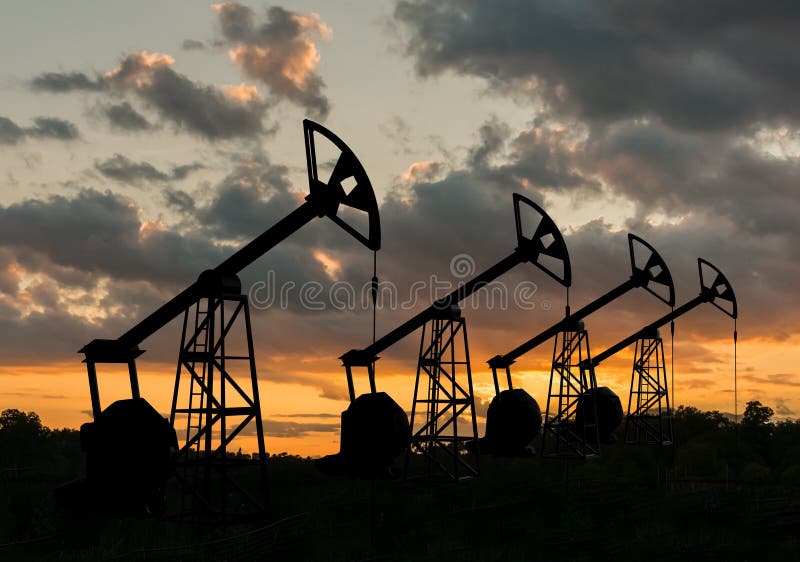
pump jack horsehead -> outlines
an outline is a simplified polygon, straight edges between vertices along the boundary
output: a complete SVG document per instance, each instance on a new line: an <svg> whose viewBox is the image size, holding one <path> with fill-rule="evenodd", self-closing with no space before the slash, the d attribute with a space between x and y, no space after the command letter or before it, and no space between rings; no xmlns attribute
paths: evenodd
<svg viewBox="0 0 800 562"><path fill-rule="evenodd" d="M86 454L87 478L61 487L57 495L63 504L83 507L99 513L119 515L157 515L176 511L166 501L166 485L171 475L177 475L180 500L175 517L194 519L226 519L267 513L269 506L266 458L251 325L247 296L242 294L238 273L316 217L327 217L375 253L381 246L379 211L372 185L356 155L339 137L321 125L305 119L303 124L310 193L303 204L213 269L202 272L197 281L117 339L96 339L82 348L88 373L93 422L81 426L81 445ZM140 396L136 364L141 342L182 314L183 326L169 422ZM248 490L234 477L241 459L229 458L229 446L243 429L254 424L258 445L258 459L244 463L258 466L258 490ZM96 365L106 363L127 364L132 398L114 402L105 409L101 407ZM327 181L320 177L315 143L318 139L331 144L339 155ZM347 222L343 215L346 210L367 216L366 232ZM245 336L238 347L246 351L234 354L233 327Z"/></svg>
<svg viewBox="0 0 800 562"><path fill-rule="evenodd" d="M386 474L395 460L406 450L405 474L409 475L409 460L422 460L424 475L456 479L479 475L479 460L474 444L478 439L466 326L458 303L516 266L525 262L532 263L563 286L571 284L571 268L565 242L556 225L541 207L520 194L513 194L517 247L507 256L483 272L458 286L455 290L365 348L348 351L341 357L346 372L351 403L342 416L340 453L323 458L316 464L322 472L368 475ZM413 405L410 424L403 409L385 393L376 391L375 364L379 354L422 327ZM356 397L353 380L353 367L366 367L371 392ZM459 433L459 417L468 419L466 432ZM473 450L471 455L463 454L465 448Z"/></svg>

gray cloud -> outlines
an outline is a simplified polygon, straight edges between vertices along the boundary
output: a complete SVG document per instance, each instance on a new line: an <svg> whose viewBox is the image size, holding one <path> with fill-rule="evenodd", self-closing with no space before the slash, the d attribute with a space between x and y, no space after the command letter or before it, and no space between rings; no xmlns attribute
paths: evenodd
<svg viewBox="0 0 800 562"><path fill-rule="evenodd" d="M330 29L314 14L305 15L292 12L278 6L269 7L264 21L259 21L254 11L248 7L230 1L213 5L219 16L219 22L222 35L233 48L230 53L232 60L240 66L247 76L259 80L268 87L274 96L287 99L313 112L318 117L324 118L328 114L330 103L323 93L324 81L315 71L319 55L310 37L314 35L325 37L330 34Z"/></svg>
<svg viewBox="0 0 800 562"><path fill-rule="evenodd" d="M494 90L521 93L543 100L556 111L596 123L606 123L634 117L655 117L673 127L690 130L722 130L765 121L778 124L785 120L797 123L800 116L794 100L800 74L800 63L789 54L799 29L798 6L778 0L755 5L741 0L724 5L709 0L682 7L665 2L620 1L599 5L588 2L553 4L545 1L517 2L406 0L397 3L395 17L408 33L405 51L415 60L418 73L426 77L448 71L485 78Z"/></svg>
<svg viewBox="0 0 800 562"><path fill-rule="evenodd" d="M60 196L52 196L44 200L30 199L0 208L0 244L20 254L33 253L45 258L52 264L77 269L89 274L106 275L117 279L154 281L171 284L193 280L200 271L219 262L225 250L198 236L182 236L177 233L157 228L146 228L139 217L138 208L129 200L113 193L84 189L71 198Z"/></svg>
<svg viewBox="0 0 800 562"><path fill-rule="evenodd" d="M235 89L225 90L200 84L175 71L171 67L173 60L168 56L148 53L144 51L127 56L116 69L107 74L105 78L110 87L122 91L129 91L138 95L147 103L157 109L162 116L180 128L184 128L209 140L254 136L265 132L262 121L267 105L253 92L247 91L243 95Z"/></svg>
<svg viewBox="0 0 800 562"><path fill-rule="evenodd" d="M19 143L25 136L24 130L11 120L5 117L0 116L0 144L10 145Z"/></svg>
<svg viewBox="0 0 800 562"><path fill-rule="evenodd" d="M201 41L192 39L187 39L182 42L181 47L184 50L202 50L206 48L205 43Z"/></svg>
<svg viewBox="0 0 800 562"><path fill-rule="evenodd" d="M29 136L45 138L50 138L67 141L79 138L78 129L74 124L68 121L52 117L38 117L34 119L34 126L26 131Z"/></svg>
<svg viewBox="0 0 800 562"><path fill-rule="evenodd" d="M254 88L225 86L219 87L205 85L194 81L172 69L173 59L167 55L142 51L126 56L117 68L99 77L95 82L82 73L45 73L34 78L31 83L33 90L66 93L78 90L132 93L158 112L161 117L179 129L183 129L209 140L221 140L239 137L252 137L273 132L264 128L263 121L267 107ZM147 127L147 121L126 102L106 108L105 113L113 126L129 130L140 130Z"/></svg>
<svg viewBox="0 0 800 562"><path fill-rule="evenodd" d="M190 173L203 167L201 164L197 163L185 165L175 166L169 174L157 169L151 164L147 162L135 162L120 154L116 154L112 157L95 163L95 167L103 176L123 183L140 186L146 183L157 183L185 179Z"/></svg>
<svg viewBox="0 0 800 562"><path fill-rule="evenodd" d="M102 91L107 87L100 76L92 78L85 74L80 72L61 73L53 72L47 72L34 77L31 81L31 86L33 90L55 93L63 93L75 91Z"/></svg>
<svg viewBox="0 0 800 562"><path fill-rule="evenodd" d="M10 119L0 116L0 145L10 145L17 144L27 138L37 138L52 139L66 141L77 140L80 136L78 129L74 124L68 121L53 117L38 117L34 118L34 126L26 128L20 127Z"/></svg>
<svg viewBox="0 0 800 562"><path fill-rule="evenodd" d="M142 131L150 129L152 126L147 119L132 107L128 101L117 104L113 104L103 107L102 111L112 128L124 131Z"/></svg>

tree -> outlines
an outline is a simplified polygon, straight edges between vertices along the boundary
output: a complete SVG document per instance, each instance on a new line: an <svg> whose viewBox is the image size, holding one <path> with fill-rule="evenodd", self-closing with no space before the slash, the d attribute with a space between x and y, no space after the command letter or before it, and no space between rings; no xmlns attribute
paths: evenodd
<svg viewBox="0 0 800 562"><path fill-rule="evenodd" d="M0 412L0 464L7 465L14 465L27 464L34 461L42 452L42 441L47 435L49 431L42 423L38 415L34 412L25 412L15 409L7 409Z"/></svg>
<svg viewBox="0 0 800 562"><path fill-rule="evenodd" d="M771 424L771 418L773 417L774 413L773 409L767 406L762 405L760 401L755 400L747 402L742 421L743 425L754 428L765 428Z"/></svg>

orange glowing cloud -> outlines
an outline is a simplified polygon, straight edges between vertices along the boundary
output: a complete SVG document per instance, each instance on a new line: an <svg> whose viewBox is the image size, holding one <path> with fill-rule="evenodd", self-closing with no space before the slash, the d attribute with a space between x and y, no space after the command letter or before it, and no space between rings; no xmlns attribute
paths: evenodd
<svg viewBox="0 0 800 562"><path fill-rule="evenodd" d="M341 272L342 266L341 262L319 250L315 250L313 254L314 258L322 265L328 277L335 280L340 272Z"/></svg>
<svg viewBox="0 0 800 562"><path fill-rule="evenodd" d="M444 164L440 161L430 160L430 161L413 162L402 175L403 179L408 182L414 182L424 180L430 181L438 175L443 169Z"/></svg>
<svg viewBox="0 0 800 562"><path fill-rule="evenodd" d="M328 112L328 102L322 93L323 81L315 72L321 58L314 40L318 38L325 40L332 36L332 30L314 13L300 14L277 7L270 8L267 13L267 22L256 26L255 14L251 9L233 2L224 2L211 6L219 16L223 34L231 46L229 56L234 63L241 67L246 76L260 81L269 88L273 96L286 98L307 108L315 110L322 116Z"/></svg>
<svg viewBox="0 0 800 562"><path fill-rule="evenodd" d="M258 91L254 86L252 86L242 83L238 86L230 85L222 85L221 88L225 95L232 100L244 103L260 100L260 97Z"/></svg>
<svg viewBox="0 0 800 562"><path fill-rule="evenodd" d="M153 75L156 70L174 65L175 59L169 55L158 53L149 53L146 49L127 56L121 65L110 71L104 73L103 77L110 82L129 87L133 87L137 89L146 88L153 84Z"/></svg>

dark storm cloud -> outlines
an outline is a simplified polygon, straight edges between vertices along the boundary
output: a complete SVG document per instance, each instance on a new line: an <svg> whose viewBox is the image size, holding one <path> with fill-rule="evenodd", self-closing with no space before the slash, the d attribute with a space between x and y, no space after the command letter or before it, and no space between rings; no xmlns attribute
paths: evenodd
<svg viewBox="0 0 800 562"><path fill-rule="evenodd" d="M120 182L138 186L148 183L157 183L185 179L190 173L203 167L201 164L197 163L185 165L175 166L170 173L166 173L156 168L148 162L135 162L120 154L116 154L112 157L95 163L95 167L103 176Z"/></svg>
<svg viewBox="0 0 800 562"><path fill-rule="evenodd" d="M127 131L142 131L150 129L152 126L146 118L133 108L129 102L121 102L123 103L109 105L101 109L112 128Z"/></svg>
<svg viewBox="0 0 800 562"><path fill-rule="evenodd" d="M66 141L77 140L80 136L78 129L74 124L68 121L53 117L38 117L34 119L34 126L26 128L20 127L8 118L0 117L0 145L4 144L9 145L17 144L26 138L37 138L52 139Z"/></svg>
<svg viewBox="0 0 800 562"><path fill-rule="evenodd" d="M63 73L51 72L38 75L31 80L31 87L35 90L54 93L63 93L75 91L102 91L107 87L100 76L92 78L85 74L80 72Z"/></svg>
<svg viewBox="0 0 800 562"><path fill-rule="evenodd" d="M316 47L309 37L316 35L327 37L331 30L314 14L305 15L292 12L278 6L270 7L263 22L250 7L231 2L224 2L213 6L218 13L221 33L233 48L230 52L231 59L243 68L245 74L264 83L276 97L287 99L311 111L319 118L327 117L330 107L329 99L323 94L324 82L315 70L319 57Z"/></svg>
<svg viewBox="0 0 800 562"><path fill-rule="evenodd" d="M778 0L755 4L741 0L722 4L711 0L684 5L667 2L618 1L600 4L586 1L555 3L543 1L521 2L507 0L499 2L422 0L397 2L395 16L408 32L406 52L415 59L418 73L426 77L449 71L482 77L501 92L511 90L543 98L556 111L600 124L632 117L656 117L673 127L690 130L721 130L761 123L799 122L800 116L795 100L800 74L800 61L791 55L800 26L800 4Z"/></svg>
<svg viewBox="0 0 800 562"><path fill-rule="evenodd" d="M551 189L560 191L581 189L586 190L596 190L598 186L595 180L582 174L578 168L574 144L566 130L551 130L539 128L532 128L522 132L510 142L511 150L508 161L499 167L498 172L501 176L527 181L531 185L543 189Z"/></svg>
<svg viewBox="0 0 800 562"><path fill-rule="evenodd" d="M655 124L623 123L609 129L608 134L586 144L583 166L586 174L595 174L637 204L643 213L658 209L671 213L682 213L705 210L728 218L736 223L743 234L794 236L798 234L797 216L800 211L800 201L796 189L800 176L800 163L794 158L779 158L769 155L749 144L736 139L720 137L705 141L695 136L677 132Z"/></svg>
<svg viewBox="0 0 800 562"><path fill-rule="evenodd" d="M187 236L142 223L138 209L131 200L111 193L85 189L72 197L52 196L44 200L30 199L0 208L0 245L21 254L32 253L39 255L56 265L120 279L170 283L194 279L198 272L219 262L225 251L204 238Z"/></svg>

